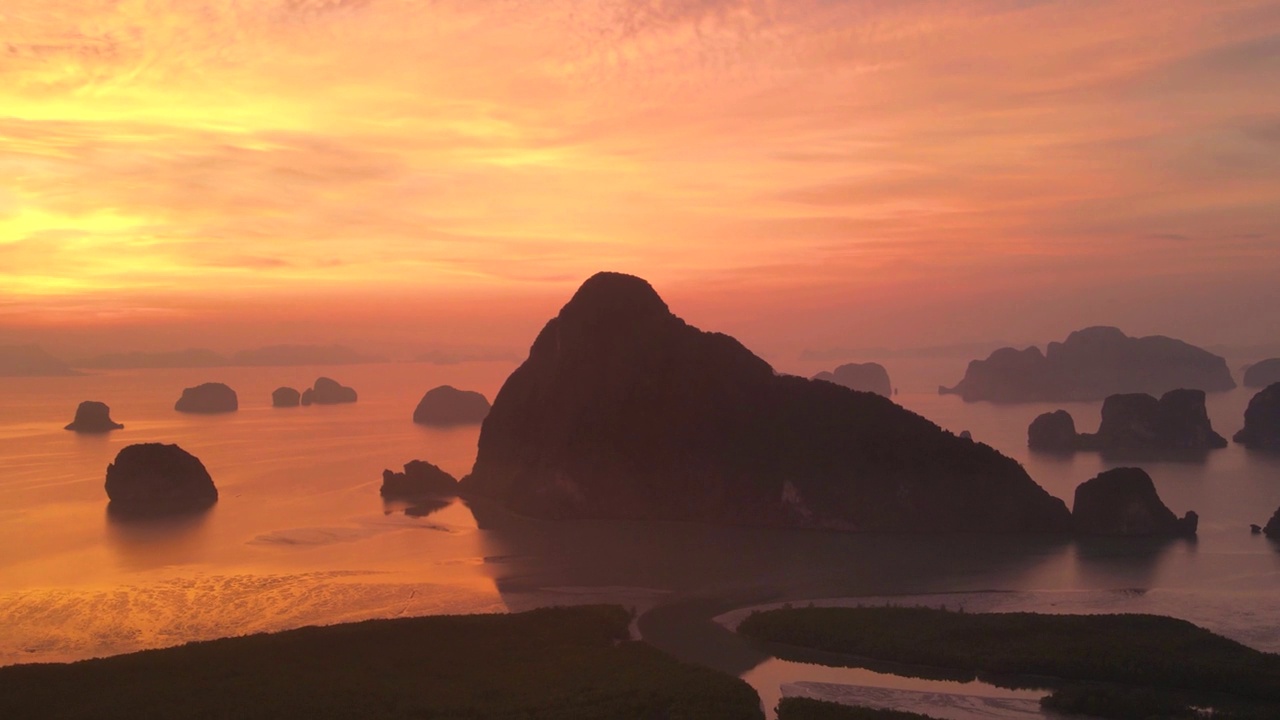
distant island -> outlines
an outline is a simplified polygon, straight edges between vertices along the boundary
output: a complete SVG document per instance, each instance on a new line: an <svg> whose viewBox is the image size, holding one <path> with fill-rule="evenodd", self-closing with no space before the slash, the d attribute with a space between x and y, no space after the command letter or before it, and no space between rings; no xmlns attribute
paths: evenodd
<svg viewBox="0 0 1280 720"><path fill-rule="evenodd" d="M1098 326L1072 332L1063 343L1051 342L1044 354L1035 346L1022 350L1006 347L995 351L985 360L975 360L970 363L963 379L953 387L939 387L940 394L958 394L966 401L1033 402L1093 401L1122 393L1143 393L1158 395L1177 388L1190 388L1213 392L1230 390L1236 387L1224 358L1179 340L1162 336L1130 337L1115 327Z"/></svg>
<svg viewBox="0 0 1280 720"><path fill-rule="evenodd" d="M1280 358L1270 358L1250 365L1244 372L1243 383L1245 387L1254 388L1263 388L1280 381Z"/></svg>
<svg viewBox="0 0 1280 720"><path fill-rule="evenodd" d="M1234 442L1242 444L1251 449L1280 451L1280 381L1256 393L1251 399L1244 414L1244 426L1233 438Z"/></svg>
<svg viewBox="0 0 1280 720"><path fill-rule="evenodd" d="M230 365L228 358L211 350L199 348L192 348L183 350L154 352L136 351L104 354L81 359L75 362L76 367L94 369L145 369L168 368L200 368L221 367Z"/></svg>
<svg viewBox="0 0 1280 720"><path fill-rule="evenodd" d="M11 345L9 346L0 346L0 376L17 377L72 376L81 375L66 363L51 355L36 345Z"/></svg>
<svg viewBox="0 0 1280 720"><path fill-rule="evenodd" d="M75 363L76 367L92 369L204 368L238 366L281 366L358 364L388 362L387 357L364 354L342 345L275 345L236 352L229 356L204 348L193 348L175 351L110 353L84 358Z"/></svg>
<svg viewBox="0 0 1280 720"><path fill-rule="evenodd" d="M878 363L871 362L867 363L850 363L838 366L833 372L821 372L814 376L814 380L822 380L834 383L855 390L866 392L872 392L885 397L892 396L892 387L889 375L886 369Z"/></svg>
<svg viewBox="0 0 1280 720"><path fill-rule="evenodd" d="M352 403L357 402L357 393L353 388L342 385L329 377L318 377L312 388L305 389L301 394L299 401L302 406L309 406L313 404L326 405Z"/></svg>
<svg viewBox="0 0 1280 720"><path fill-rule="evenodd" d="M84 401L79 404L72 422L63 429L80 433L99 434L119 429L124 429L124 425L111 420L109 406L99 401Z"/></svg>
<svg viewBox="0 0 1280 720"><path fill-rule="evenodd" d="M389 361L387 357L364 354L342 345L275 345L255 349L236 352L231 356L231 364L241 366L285 366L308 365L330 365L380 363Z"/></svg>
<svg viewBox="0 0 1280 720"><path fill-rule="evenodd" d="M225 384L217 382L208 382L193 387L185 388L180 398L175 404L175 410L179 412L207 414L233 412L238 409L238 397L234 390Z"/></svg>
<svg viewBox="0 0 1280 720"><path fill-rule="evenodd" d="M536 338L527 360L505 381L483 426L473 472L461 481L462 493L492 498L515 513L548 518L657 519L912 532L1069 532L1071 519L1065 504L1036 485L1018 463L985 445L960 438L883 397L801 377L781 375L730 336L697 330L673 314L647 281L629 275L601 273L589 278Z"/></svg>
<svg viewBox="0 0 1280 720"><path fill-rule="evenodd" d="M272 396L272 406L276 408L287 408L300 406L301 402L301 393L296 389L291 387L283 386L273 391Z"/></svg>
<svg viewBox="0 0 1280 720"><path fill-rule="evenodd" d="M490 409L490 404L483 394L473 391L460 390L448 385L443 385L429 390L420 401L413 414L413 423L434 426L448 426L478 424L484 420Z"/></svg>
<svg viewBox="0 0 1280 720"><path fill-rule="evenodd" d="M1100 427L1096 433L1076 433L1073 417L1065 409L1044 413L1033 420L1028 429L1028 446L1033 450L1061 453L1092 449L1110 455L1176 456L1227 447L1227 440L1213 429L1205 404L1205 393L1200 390L1178 389L1167 392L1158 399L1145 393L1116 394L1107 397L1102 406Z"/></svg>

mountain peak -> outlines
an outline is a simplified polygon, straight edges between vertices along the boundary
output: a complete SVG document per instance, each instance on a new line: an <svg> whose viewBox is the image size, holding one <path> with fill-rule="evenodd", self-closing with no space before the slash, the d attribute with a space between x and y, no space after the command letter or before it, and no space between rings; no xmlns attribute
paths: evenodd
<svg viewBox="0 0 1280 720"><path fill-rule="evenodd" d="M671 314L668 307L651 285L641 277L615 272L599 272L587 279L561 311L560 315L562 319L592 323L598 321L627 321L650 316Z"/></svg>

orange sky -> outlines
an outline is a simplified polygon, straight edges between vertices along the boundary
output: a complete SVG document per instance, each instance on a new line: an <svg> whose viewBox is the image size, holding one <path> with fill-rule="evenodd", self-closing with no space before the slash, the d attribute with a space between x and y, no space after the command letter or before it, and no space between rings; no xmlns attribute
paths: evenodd
<svg viewBox="0 0 1280 720"><path fill-rule="evenodd" d="M1280 341L1280 2L1184 0L1138 2L730 0L7 0L0 7L0 343L37 341L55 349L207 345L226 350L269 341L366 341L396 353L439 347L522 348L583 278L602 268L642 274L687 320L735 334L776 362L813 348L928 345L986 339L1045 340L1086 324L1117 324L1133 334L1166 333L1204 344Z"/></svg>

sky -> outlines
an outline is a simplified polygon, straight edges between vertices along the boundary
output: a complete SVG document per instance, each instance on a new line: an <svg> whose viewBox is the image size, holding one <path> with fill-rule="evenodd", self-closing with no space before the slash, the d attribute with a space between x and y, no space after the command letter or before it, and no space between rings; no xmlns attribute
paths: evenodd
<svg viewBox="0 0 1280 720"><path fill-rule="evenodd" d="M1252 0L963 0L5 0L0 7L0 342L37 342L60 352L202 346L231 350L272 342L349 342L396 354L452 348L482 354L523 348L587 276L601 269L633 273L649 279L677 314L704 328L730 332L773 361L981 341L1042 342L1087 325L1113 324L1132 334L1167 334L1205 345L1280 344L1280 3Z"/></svg>

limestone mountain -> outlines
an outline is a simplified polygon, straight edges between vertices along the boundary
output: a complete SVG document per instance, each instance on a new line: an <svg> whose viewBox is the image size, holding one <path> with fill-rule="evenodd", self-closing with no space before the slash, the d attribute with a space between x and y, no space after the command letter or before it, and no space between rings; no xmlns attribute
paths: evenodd
<svg viewBox="0 0 1280 720"><path fill-rule="evenodd" d="M801 377L780 375L731 336L698 330L674 315L650 285L638 277L602 272L588 279L537 337L526 360L505 382L482 426L475 469L462 482L463 493L491 498L516 513L547 518L662 519L900 531L1068 531L1071 519L1064 503L1035 484L1018 463L983 444L959 438L883 397Z"/></svg>

